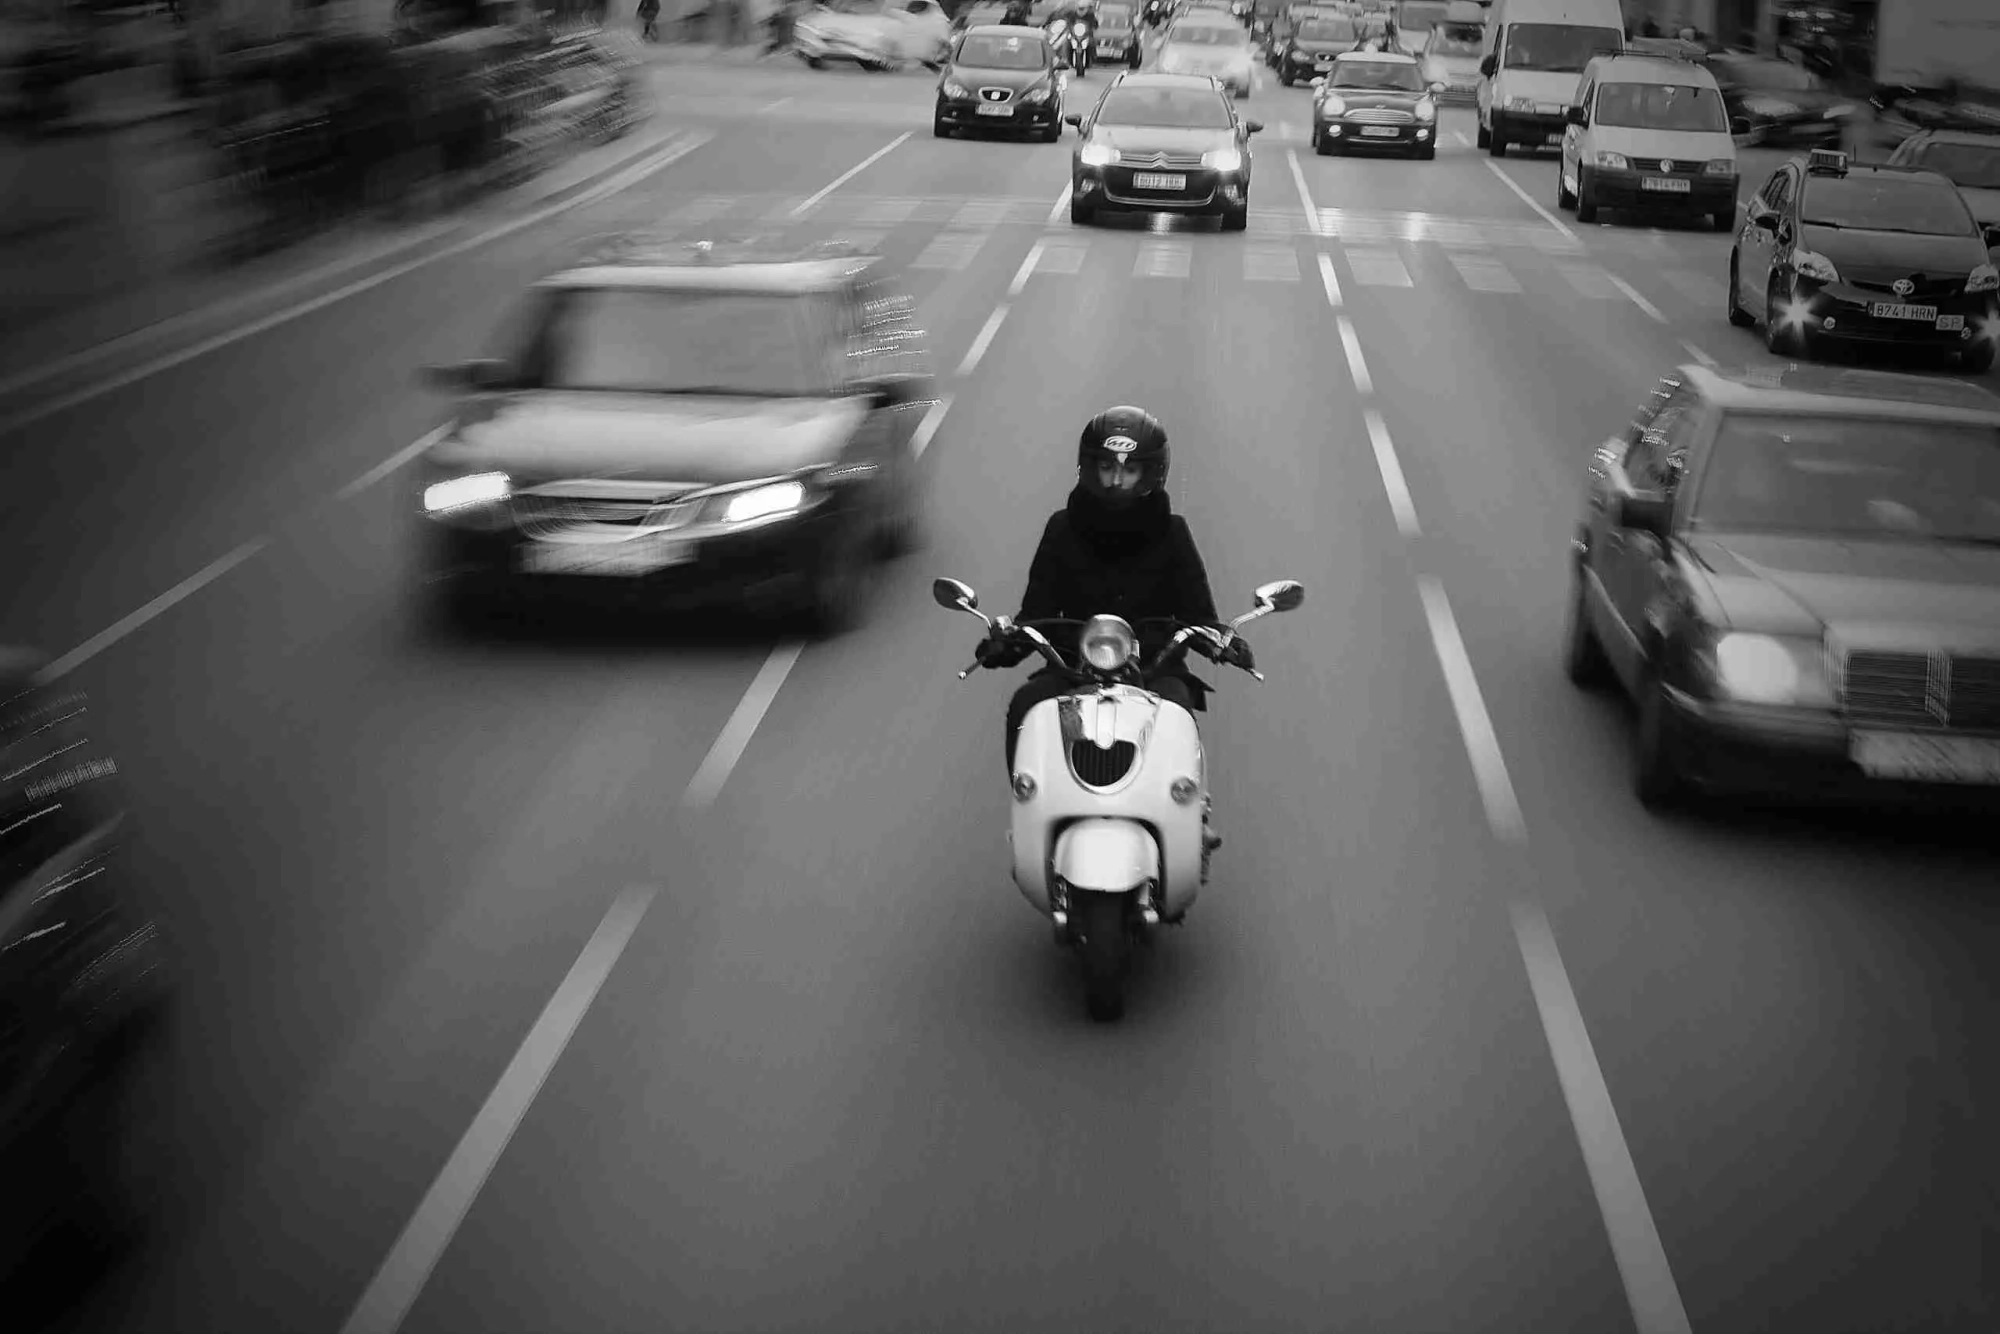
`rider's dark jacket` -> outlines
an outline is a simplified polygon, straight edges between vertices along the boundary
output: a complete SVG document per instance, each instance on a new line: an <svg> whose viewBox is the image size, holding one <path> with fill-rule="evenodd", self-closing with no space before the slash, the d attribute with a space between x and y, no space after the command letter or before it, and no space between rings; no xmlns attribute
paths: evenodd
<svg viewBox="0 0 2000 1334"><path fill-rule="evenodd" d="M1085 619L1099 614L1116 615L1133 624L1141 639L1142 654L1149 656L1171 637L1166 627L1139 624L1149 618L1173 618L1183 623L1220 625L1206 569L1185 519L1173 512L1166 492L1156 491L1125 511L1106 508L1080 484L1071 493L1064 507L1050 516L1031 565L1017 621L1057 618ZM1209 687L1188 671L1184 661L1170 673L1187 680L1199 708ZM1074 652L1076 633L1070 629L1060 638L1050 634L1051 642L1067 653Z"/></svg>

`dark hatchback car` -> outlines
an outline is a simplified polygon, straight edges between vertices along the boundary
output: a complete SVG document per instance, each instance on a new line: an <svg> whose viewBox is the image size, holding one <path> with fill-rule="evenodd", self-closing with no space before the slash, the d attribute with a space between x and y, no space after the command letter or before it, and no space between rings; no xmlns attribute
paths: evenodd
<svg viewBox="0 0 2000 1334"><path fill-rule="evenodd" d="M1576 530L1564 656L1569 677L1583 687L1617 683L1638 701L1637 791L1652 806L1704 791L1747 790L1791 797L1889 799L2000 798L2000 397L1967 382L1816 367L1731 374L1685 365L1660 381L1624 435L1604 442L1589 467L1583 513Z"/></svg>
<svg viewBox="0 0 2000 1334"><path fill-rule="evenodd" d="M1964 368L1979 373L1992 368L2000 335L2000 275L1986 253L1994 238L1982 230L1955 186L1943 175L1911 169L1851 164L1844 154L1815 149L1806 159L1794 159L1775 172L1749 204L1729 260L1727 318L1742 328L1764 320L1768 349L1781 356L1810 355L1822 342L1900 344L1955 352Z"/></svg>
<svg viewBox="0 0 2000 1334"><path fill-rule="evenodd" d="M872 560L913 546L921 503L915 431L937 399L911 300L878 275L875 257L748 244L675 247L636 240L536 284L506 358L432 369L429 379L467 394L455 420L422 457L421 509L435 544L436 578L451 605L477 607L497 593L669 608L722 604L753 612L798 612L829 633L857 619Z"/></svg>
<svg viewBox="0 0 2000 1334"><path fill-rule="evenodd" d="M1090 112L1066 118L1079 129L1081 140L1072 158L1071 222L1086 225L1105 213L1188 213L1219 217L1223 231L1246 230L1252 166L1249 137L1263 128L1261 122L1241 119L1218 81L1204 75L1121 74Z"/></svg>
<svg viewBox="0 0 2000 1334"><path fill-rule="evenodd" d="M1362 39L1361 30L1356 20L1347 17L1316 14L1301 21L1289 37L1277 49L1271 62L1284 85L1289 87L1330 69L1336 56L1356 49Z"/></svg>
<svg viewBox="0 0 2000 1334"><path fill-rule="evenodd" d="M1944 130L1923 130L1905 140L1889 158L1887 165L1913 167L1942 174L1956 185L1984 229L2000 232L2000 133L1978 133ZM2000 246L2000 237L1989 236L1989 246Z"/></svg>
<svg viewBox="0 0 2000 1334"><path fill-rule="evenodd" d="M1050 143L1058 139L1062 131L1062 88L1049 46L1038 28L995 26L972 27L954 41L938 83L934 117L934 136L943 138L966 132L1033 134Z"/></svg>
<svg viewBox="0 0 2000 1334"><path fill-rule="evenodd" d="M1352 53L1339 56L1323 79L1316 76L1311 141L1319 155L1335 155L1357 149L1393 150L1421 159L1435 158L1438 110L1437 95L1444 90L1442 83L1425 84L1417 59L1404 55L1377 53Z"/></svg>

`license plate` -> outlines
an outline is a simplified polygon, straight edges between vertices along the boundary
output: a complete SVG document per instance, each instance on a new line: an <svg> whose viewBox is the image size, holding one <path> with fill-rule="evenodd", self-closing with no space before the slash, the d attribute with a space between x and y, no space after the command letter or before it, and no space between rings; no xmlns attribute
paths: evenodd
<svg viewBox="0 0 2000 1334"><path fill-rule="evenodd" d="M1870 305L1870 314L1877 318L1932 322L1938 320L1938 311L1936 307L1898 303L1875 302Z"/></svg>
<svg viewBox="0 0 2000 1334"><path fill-rule="evenodd" d="M1857 731L1851 735L1850 757L1871 777L2000 786L2000 739L1989 739L1886 732Z"/></svg>
<svg viewBox="0 0 2000 1334"><path fill-rule="evenodd" d="M520 550L520 567L524 572L536 574L567 574L628 577L693 562L695 549L685 542L637 539L612 543L531 543Z"/></svg>
<svg viewBox="0 0 2000 1334"><path fill-rule="evenodd" d="M1011 116L1014 112L1011 104L996 105L988 104L980 104L977 109L979 115L1000 117Z"/></svg>
<svg viewBox="0 0 2000 1334"><path fill-rule="evenodd" d="M1366 137L1389 138L1399 137L1400 131L1394 127L1378 126L1363 126L1359 132Z"/></svg>
<svg viewBox="0 0 2000 1334"><path fill-rule="evenodd" d="M1962 331L1965 327L1965 317L1961 315L1952 315L1948 316L1940 316L1936 322L1936 327L1939 331L1952 332Z"/></svg>
<svg viewBox="0 0 2000 1334"><path fill-rule="evenodd" d="M1644 178L1641 184L1643 190L1670 193L1691 193L1691 182L1683 179L1667 178Z"/></svg>
<svg viewBox="0 0 2000 1334"><path fill-rule="evenodd" d="M1181 174L1135 173L1133 180L1134 187L1141 190L1178 191L1186 188L1186 176Z"/></svg>

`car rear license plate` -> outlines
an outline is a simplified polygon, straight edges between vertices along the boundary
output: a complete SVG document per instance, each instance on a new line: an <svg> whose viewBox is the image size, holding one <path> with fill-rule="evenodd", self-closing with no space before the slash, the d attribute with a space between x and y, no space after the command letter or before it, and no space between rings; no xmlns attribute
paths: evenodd
<svg viewBox="0 0 2000 1334"><path fill-rule="evenodd" d="M641 538L609 543L531 543L522 548L519 555L520 567L524 572L535 574L567 574L628 577L693 562L695 555L694 546L682 541Z"/></svg>
<svg viewBox="0 0 2000 1334"><path fill-rule="evenodd" d="M1182 174L1135 173L1133 180L1135 188L1145 190L1168 191L1178 191L1186 188L1186 176Z"/></svg>
<svg viewBox="0 0 2000 1334"><path fill-rule="evenodd" d="M1875 302L1870 305L1870 314L1877 318L1931 322L1938 320L1938 311L1936 307L1898 303Z"/></svg>
<svg viewBox="0 0 2000 1334"><path fill-rule="evenodd" d="M1857 730L1850 738L1850 755L1869 777L2000 786L2000 739L1991 739Z"/></svg>
<svg viewBox="0 0 2000 1334"><path fill-rule="evenodd" d="M1667 178L1646 178L1642 180L1642 190L1672 193L1691 193L1691 182L1685 179Z"/></svg>
<svg viewBox="0 0 2000 1334"><path fill-rule="evenodd" d="M1400 132L1395 127L1379 126L1363 126L1360 132L1364 137L1391 138L1398 137Z"/></svg>
<svg viewBox="0 0 2000 1334"><path fill-rule="evenodd" d="M1011 104L996 105L992 104L981 104L978 108L978 114L985 116L1005 117L1013 115L1013 108Z"/></svg>

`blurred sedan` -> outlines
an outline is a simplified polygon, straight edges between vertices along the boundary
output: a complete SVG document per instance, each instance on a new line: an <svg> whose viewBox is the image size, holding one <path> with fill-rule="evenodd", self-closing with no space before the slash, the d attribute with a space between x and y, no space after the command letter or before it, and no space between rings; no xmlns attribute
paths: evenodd
<svg viewBox="0 0 2000 1334"><path fill-rule="evenodd" d="M1225 16L1211 17L1201 16L1178 21L1168 30L1158 50L1154 70L1160 73L1210 76L1215 79L1241 101L1251 95L1255 58L1244 27Z"/></svg>
<svg viewBox="0 0 2000 1334"><path fill-rule="evenodd" d="M1762 145L1840 147L1857 106L1815 74L1782 60L1745 53L1723 52L1709 55L1704 62L1720 86L1734 133L1744 146Z"/></svg>
<svg viewBox="0 0 2000 1334"><path fill-rule="evenodd" d="M2000 133L1981 133L1923 130L1905 140L1888 160L1890 165L1915 167L1939 173L1953 181L1984 228L2000 228Z"/></svg>

